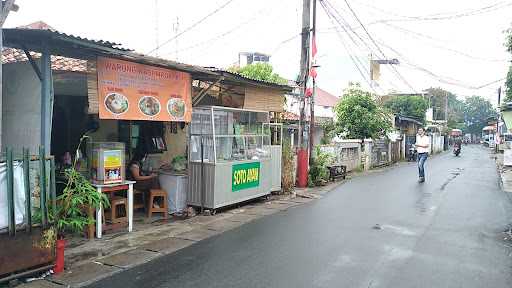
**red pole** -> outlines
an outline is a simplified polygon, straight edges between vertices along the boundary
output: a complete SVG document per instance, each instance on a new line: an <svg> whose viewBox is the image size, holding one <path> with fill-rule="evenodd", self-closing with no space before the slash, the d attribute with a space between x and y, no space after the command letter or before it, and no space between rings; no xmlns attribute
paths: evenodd
<svg viewBox="0 0 512 288"><path fill-rule="evenodd" d="M54 271L55 274L58 274L64 271L64 252L66 243L66 239L58 239L56 245L56 257Z"/></svg>

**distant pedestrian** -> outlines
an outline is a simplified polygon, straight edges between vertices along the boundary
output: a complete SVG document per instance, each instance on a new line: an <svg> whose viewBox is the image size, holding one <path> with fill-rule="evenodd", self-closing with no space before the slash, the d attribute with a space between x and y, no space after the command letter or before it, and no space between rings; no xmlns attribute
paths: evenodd
<svg viewBox="0 0 512 288"><path fill-rule="evenodd" d="M416 143L415 145L417 149L418 157L417 155L418 160L419 180L420 184L421 183L425 182L425 168L424 170L425 161L427 160L429 151L430 151L430 137L425 134L425 130L423 128L419 128L418 133L416 137Z"/></svg>

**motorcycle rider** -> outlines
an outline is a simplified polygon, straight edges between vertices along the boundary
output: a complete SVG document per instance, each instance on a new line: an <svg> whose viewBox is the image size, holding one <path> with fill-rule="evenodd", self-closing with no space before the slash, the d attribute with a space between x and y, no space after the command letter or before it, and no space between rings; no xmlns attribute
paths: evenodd
<svg viewBox="0 0 512 288"><path fill-rule="evenodd" d="M456 137L454 141L454 147L459 147L457 148L461 151L458 152L461 152L462 148L462 141L461 137Z"/></svg>

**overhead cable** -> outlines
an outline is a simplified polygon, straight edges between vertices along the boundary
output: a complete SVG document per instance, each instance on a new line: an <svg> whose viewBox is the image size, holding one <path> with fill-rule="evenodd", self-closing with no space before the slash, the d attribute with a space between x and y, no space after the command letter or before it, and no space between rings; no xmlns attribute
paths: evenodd
<svg viewBox="0 0 512 288"><path fill-rule="evenodd" d="M146 54L150 54L157 50L163 46L166 45L177 38L191 30L206 20L210 17L217 13L234 1L235 0L229 0L196 22L186 28L182 31L171 38L165 41L164 42L148 52Z"/></svg>

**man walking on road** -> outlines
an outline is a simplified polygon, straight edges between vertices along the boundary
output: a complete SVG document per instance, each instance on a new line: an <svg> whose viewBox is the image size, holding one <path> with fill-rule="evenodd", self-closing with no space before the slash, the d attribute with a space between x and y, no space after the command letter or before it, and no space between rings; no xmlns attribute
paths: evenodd
<svg viewBox="0 0 512 288"><path fill-rule="evenodd" d="M418 133L416 137L416 143L415 145L417 149L418 157L419 180L420 184L421 183L425 182L425 173L424 166L426 159L427 161L428 154L430 150L430 140L429 136L426 135L424 129L419 127L418 132Z"/></svg>

